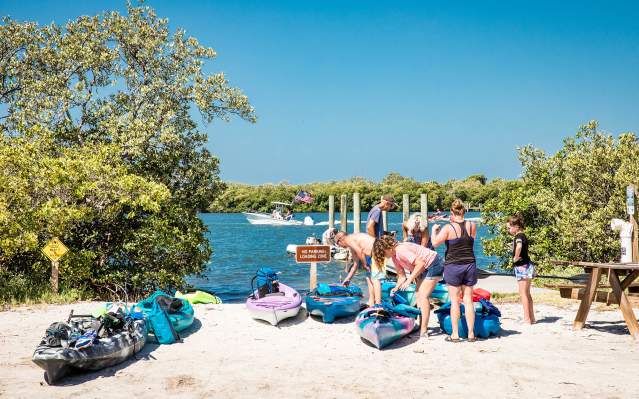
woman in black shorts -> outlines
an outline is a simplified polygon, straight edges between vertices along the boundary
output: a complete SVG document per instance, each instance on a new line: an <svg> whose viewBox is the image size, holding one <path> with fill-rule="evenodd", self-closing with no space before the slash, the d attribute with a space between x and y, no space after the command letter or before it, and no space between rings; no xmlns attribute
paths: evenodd
<svg viewBox="0 0 639 399"><path fill-rule="evenodd" d="M473 248L476 235L476 225L472 222L464 220L465 209L461 200L455 199L451 206L450 223L442 227L434 224L432 234L432 243L435 248L445 242L446 248L444 267L444 279L448 285L449 295L451 302L452 335L445 340L452 342L459 342L458 322L460 317L460 298L462 290L464 305L466 310L465 315L468 327L468 341L473 343L476 339L474 333L475 312L472 297L473 286L477 283L477 274L476 261Z"/></svg>

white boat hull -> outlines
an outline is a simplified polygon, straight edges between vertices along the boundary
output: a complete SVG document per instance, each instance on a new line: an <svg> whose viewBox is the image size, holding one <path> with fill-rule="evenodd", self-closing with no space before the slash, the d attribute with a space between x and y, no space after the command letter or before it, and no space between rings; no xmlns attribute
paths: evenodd
<svg viewBox="0 0 639 399"><path fill-rule="evenodd" d="M270 214L243 212L249 222L250 223L256 225L302 225L303 223L297 220L289 220L273 218Z"/></svg>
<svg viewBox="0 0 639 399"><path fill-rule="evenodd" d="M269 323L274 326L283 320L297 316L301 307L301 303L300 305L294 308L282 310L262 309L253 309L249 308L249 312L252 318L265 321Z"/></svg>

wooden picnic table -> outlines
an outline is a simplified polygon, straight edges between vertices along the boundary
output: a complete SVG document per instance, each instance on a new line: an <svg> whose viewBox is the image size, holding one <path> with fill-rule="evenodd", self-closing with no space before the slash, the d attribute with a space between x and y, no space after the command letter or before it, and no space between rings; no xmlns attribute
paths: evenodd
<svg viewBox="0 0 639 399"><path fill-rule="evenodd" d="M582 299L573 325L573 329L578 330L584 327L585 322L591 306L596 294L604 269L609 275L609 279L610 285L615 296L619 303L620 310L628 327L631 336L635 339L639 339L639 323L634 313L625 291L639 276L639 263L604 263L582 262L560 261L554 260L550 262L557 265L575 266L582 267L586 270L591 270L591 276L587 281L584 295ZM620 273L628 273L623 280L620 280Z"/></svg>

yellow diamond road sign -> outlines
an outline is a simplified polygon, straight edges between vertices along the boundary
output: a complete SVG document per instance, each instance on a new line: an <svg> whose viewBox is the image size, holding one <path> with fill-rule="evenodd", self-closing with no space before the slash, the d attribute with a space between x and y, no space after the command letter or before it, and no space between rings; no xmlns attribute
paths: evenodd
<svg viewBox="0 0 639 399"><path fill-rule="evenodd" d="M61 258L68 252L68 248L56 237L52 238L47 244L42 250L42 251L51 261L56 262Z"/></svg>

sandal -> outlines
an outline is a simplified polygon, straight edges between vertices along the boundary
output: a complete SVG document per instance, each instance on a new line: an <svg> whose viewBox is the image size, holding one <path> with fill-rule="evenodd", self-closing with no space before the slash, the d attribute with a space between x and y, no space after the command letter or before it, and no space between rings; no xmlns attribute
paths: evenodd
<svg viewBox="0 0 639 399"><path fill-rule="evenodd" d="M458 338L452 338L451 336L447 336L445 339L446 342L458 343L462 341Z"/></svg>
<svg viewBox="0 0 639 399"><path fill-rule="evenodd" d="M469 338L468 337L467 342L472 342L470 343L475 342L477 341L477 338L475 337L471 337L473 338Z"/></svg>

